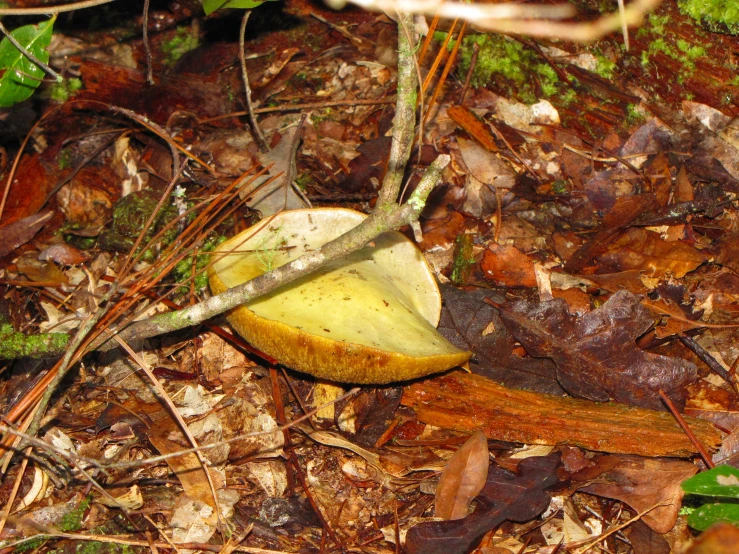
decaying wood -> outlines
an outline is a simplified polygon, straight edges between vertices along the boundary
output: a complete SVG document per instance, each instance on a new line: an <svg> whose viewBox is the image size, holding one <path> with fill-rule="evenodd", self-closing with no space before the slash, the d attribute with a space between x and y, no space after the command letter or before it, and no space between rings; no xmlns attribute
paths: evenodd
<svg viewBox="0 0 739 554"><path fill-rule="evenodd" d="M595 451L649 456L668 456L689 457L696 454L696 450L669 413L636 408L614 403L598 403L572 398L566 398L507 388L481 376L459 372L455 372L414 384L405 390L401 403L413 409L421 422L439 427L464 431L483 430L488 438L510 442L544 445L572 445ZM686 418L697 439L709 450L715 450L722 438L721 433L709 422L693 418Z"/></svg>

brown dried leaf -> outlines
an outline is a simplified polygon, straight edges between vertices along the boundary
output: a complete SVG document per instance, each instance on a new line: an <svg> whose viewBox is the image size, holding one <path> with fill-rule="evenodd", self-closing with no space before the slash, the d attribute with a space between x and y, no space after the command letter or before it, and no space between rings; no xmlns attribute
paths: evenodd
<svg viewBox="0 0 739 554"><path fill-rule="evenodd" d="M734 554L739 543L739 530L736 526L729 523L718 523L707 530L698 538L692 546L685 554Z"/></svg>
<svg viewBox="0 0 739 554"><path fill-rule="evenodd" d="M64 274L54 263L40 261L36 253L30 253L20 257L16 263L18 271L26 275L31 281L47 283L47 286L59 285L68 283L68 279Z"/></svg>
<svg viewBox="0 0 739 554"><path fill-rule="evenodd" d="M565 270L569 273L576 273L582 270L591 259L600 253L618 236L618 232L632 223L642 214L654 208L657 200L653 194L643 194L641 195L621 197L616 199L615 203L605 217L598 231L566 261Z"/></svg>
<svg viewBox="0 0 739 554"><path fill-rule="evenodd" d="M484 252L481 266L486 278L498 286L509 287L537 287L533 260L514 246L503 245L492 242Z"/></svg>
<svg viewBox="0 0 739 554"><path fill-rule="evenodd" d="M457 451L448 461L442 473L436 490L435 503L435 516L445 520L454 520L463 518L468 515L470 503L480 492L484 486L488 475L488 447L486 435L481 431L476 431Z"/></svg>
<svg viewBox="0 0 739 554"><path fill-rule="evenodd" d="M474 141L469 140L459 136L457 140L464 162L471 175L481 182L498 188L511 189L515 184L515 173L507 163L499 158L496 154L492 153Z"/></svg>
<svg viewBox="0 0 739 554"><path fill-rule="evenodd" d="M43 261L52 261L64 265L75 265L80 264L88 260L90 256L88 256L77 248L71 245L63 243L51 245L41 252L39 254L38 258Z"/></svg>
<svg viewBox="0 0 739 554"><path fill-rule="evenodd" d="M559 464L559 454L542 457L531 457L519 462L516 475L495 464L491 464L485 485L478 498L479 508L467 517L458 520L426 522L413 527L407 532L406 551L410 554L443 554L469 552L485 533L506 520L521 522L529 521L543 511L550 502L551 495L545 490L557 483L556 469Z"/></svg>
<svg viewBox="0 0 739 554"><path fill-rule="evenodd" d="M0 228L0 258L4 257L20 246L30 241L33 237L53 215L53 211L45 211L21 219Z"/></svg>
<svg viewBox="0 0 739 554"><path fill-rule="evenodd" d="M447 113L451 119L467 132L478 142L490 152L497 152L498 148L490 129L475 114L465 107L459 106L447 107Z"/></svg>
<svg viewBox="0 0 739 554"><path fill-rule="evenodd" d="M667 533L675 524L683 495L680 483L697 472L697 466L689 461L662 459L651 459L640 457L625 457L618 465L598 476L597 481L579 490L600 496L621 500L640 513L658 504L664 504L644 514L642 520L657 533Z"/></svg>
<svg viewBox="0 0 739 554"><path fill-rule="evenodd" d="M676 278L681 278L708 260L703 253L691 246L682 242L669 242L660 238L659 234L640 228L630 228L609 246L606 252L597 257L598 261L612 269L616 272L630 270L640 270L646 272L649 276L662 278L669 274Z"/></svg>

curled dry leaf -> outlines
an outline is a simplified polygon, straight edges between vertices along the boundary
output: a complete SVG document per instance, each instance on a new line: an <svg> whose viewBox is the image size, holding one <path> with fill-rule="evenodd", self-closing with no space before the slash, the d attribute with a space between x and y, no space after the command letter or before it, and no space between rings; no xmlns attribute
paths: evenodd
<svg viewBox="0 0 739 554"><path fill-rule="evenodd" d="M435 498L435 516L445 520L456 520L467 516L470 504L483 488L487 479L489 460L487 439L483 431L476 431L449 460L440 477Z"/></svg>

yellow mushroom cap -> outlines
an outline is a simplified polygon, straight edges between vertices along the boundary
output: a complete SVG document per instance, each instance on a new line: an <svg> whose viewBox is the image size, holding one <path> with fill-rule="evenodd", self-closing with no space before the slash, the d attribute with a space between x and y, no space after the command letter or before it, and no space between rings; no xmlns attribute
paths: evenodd
<svg viewBox="0 0 739 554"><path fill-rule="evenodd" d="M439 334L435 327L440 317L441 297L434 277L421 253L411 241L398 232L388 232L378 237L368 246L230 312L227 318L236 331L257 348L289 367L332 381L365 384L380 384L411 379L452 368L467 361L471 353L456 348ZM210 272L210 287L216 295L319 247L358 225L366 216L351 209L317 208L282 212L244 231L220 246Z"/></svg>

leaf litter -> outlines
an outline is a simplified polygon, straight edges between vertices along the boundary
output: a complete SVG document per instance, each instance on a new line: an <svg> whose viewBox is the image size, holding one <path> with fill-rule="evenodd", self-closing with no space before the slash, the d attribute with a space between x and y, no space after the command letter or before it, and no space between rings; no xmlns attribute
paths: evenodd
<svg viewBox="0 0 739 554"><path fill-rule="evenodd" d="M680 483L705 464L664 407L662 392L685 414L716 464L737 460L736 344L739 285L736 275L736 194L739 190L733 57L738 38L702 30L668 1L633 32L628 53L614 34L590 46L521 42L539 61L526 82L498 73L462 94L471 47L448 83L407 176L413 188L423 166L441 152L453 159L423 216L421 249L444 285L440 330L452 344L473 352L468 375L452 373L409 384L334 394L336 405L286 431L278 428L321 406L316 381L287 369L285 373L209 331L186 331L137 345L204 452L148 461L193 446L136 364L109 354L89 355L53 398L41 435L51 451L35 446L36 459L4 456L0 497L6 505L0 540L12 542L51 533L42 549L72 548L77 539L54 536L60 532L86 534L97 550L123 551L104 538L118 537L135 551L171 549L170 540L186 550L219 551L234 530L244 548L292 552L344 551L395 552L398 538L407 552L554 552L560 543L573 551L611 529L603 544L610 552L716 552L733 530L718 526L695 542L681 515ZM271 5L247 34L247 62L260 124L274 150L264 157L243 125L237 38L226 15L203 19L198 3L184 2L150 14L155 84L145 88L141 36L114 44L108 38L126 30L87 31L56 21L50 63L65 59L84 85L71 102L52 106L50 93L2 114L1 147L14 155L31 125L52 107L20 161L9 188L0 225L3 238L1 336L73 334L106 299L112 282L121 281L121 317L134 318L165 309L156 295L170 289L184 305L209 294L198 279L219 236L233 236L257 220L265 204L252 201L260 195L289 195L291 202L369 210L385 171L395 85L395 23L362 11L337 12L291 0L281 13ZM171 205L178 218L161 222L150 212L152 232L131 277L125 255L142 229L134 229L125 249L103 248L121 199L142 190L158 200L175 173L169 148L175 143L194 158L180 181L185 199ZM43 390L53 372L53 357L15 359L10 354L1 375L0 401L6 421L23 431L30 420L23 403L34 388ZM197 240L198 255L179 247L178 239L218 195L229 206ZM175 37L190 34L203 43L174 62L165 54ZM152 131L95 102L126 108L162 127L172 142ZM278 179L241 185L254 165ZM146 270L164 259L179 281ZM515 454L525 444L554 448L545 455ZM4 434L3 448L15 444L15 435ZM542 66L561 76L550 83Z"/></svg>

